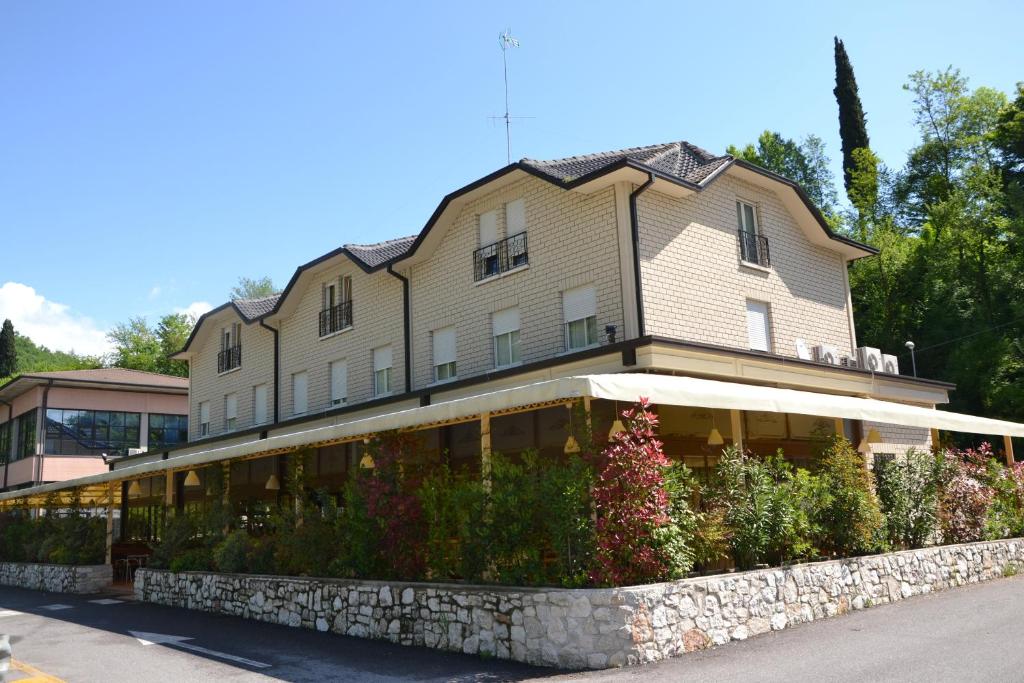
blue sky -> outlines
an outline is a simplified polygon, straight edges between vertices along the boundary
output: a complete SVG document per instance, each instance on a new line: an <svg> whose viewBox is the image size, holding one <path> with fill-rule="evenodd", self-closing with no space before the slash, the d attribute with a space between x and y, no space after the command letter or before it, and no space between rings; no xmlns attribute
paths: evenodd
<svg viewBox="0 0 1024 683"><path fill-rule="evenodd" d="M10 0L0 4L0 316L50 347L102 352L104 331L118 321L222 303L238 277L269 275L282 287L296 266L346 242L369 242L418 232L443 195L505 164L504 128L490 118L504 109L498 32L508 25L522 46L510 54L512 113L531 117L513 124L512 157L552 158L683 138L718 153L731 143L751 142L766 127L796 138L812 132L823 137L838 172L839 152L831 37L843 37L854 64L874 149L895 167L915 140L909 96L900 89L910 71L956 66L978 84L1009 91L1024 74L1019 32L1024 12L1016 2L797 3L729 2L448 3L230 2L135 3Z"/></svg>

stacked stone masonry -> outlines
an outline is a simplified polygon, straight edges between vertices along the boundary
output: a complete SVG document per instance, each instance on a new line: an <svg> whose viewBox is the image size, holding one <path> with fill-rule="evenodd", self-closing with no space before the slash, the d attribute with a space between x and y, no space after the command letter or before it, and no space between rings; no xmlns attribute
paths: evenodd
<svg viewBox="0 0 1024 683"><path fill-rule="evenodd" d="M110 565L87 565L83 566L18 563L0 563L0 585L12 586L58 593L89 594L103 591L112 584L112 569Z"/></svg>
<svg viewBox="0 0 1024 683"><path fill-rule="evenodd" d="M138 570L134 593L141 600L342 634L565 668L605 668L651 662L811 621L935 591L996 578L1015 572L1024 559L1024 539L940 547L617 589L525 589L485 586L336 580Z"/></svg>

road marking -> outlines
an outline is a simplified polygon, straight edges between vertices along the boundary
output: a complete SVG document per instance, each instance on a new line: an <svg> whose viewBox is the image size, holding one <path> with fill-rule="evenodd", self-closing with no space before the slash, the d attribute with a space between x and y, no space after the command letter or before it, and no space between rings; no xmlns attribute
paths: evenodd
<svg viewBox="0 0 1024 683"><path fill-rule="evenodd" d="M43 606L40 608L51 611L55 611L74 608L72 605L63 604L54 604Z"/></svg>
<svg viewBox="0 0 1024 683"><path fill-rule="evenodd" d="M268 668L273 665L213 650L183 641L193 640L193 637L178 636L156 633L129 631L143 646L147 646L156 644L167 645L198 653L207 655L257 668Z"/></svg>
<svg viewBox="0 0 1024 683"><path fill-rule="evenodd" d="M123 600L115 599L111 599L103 599L89 600L89 602L93 604L104 605L109 605L120 604L124 602Z"/></svg>
<svg viewBox="0 0 1024 683"><path fill-rule="evenodd" d="M17 683L65 683L64 680L41 671L22 661L11 659L11 668L31 676L28 678L23 678L17 679Z"/></svg>
<svg viewBox="0 0 1024 683"><path fill-rule="evenodd" d="M0 618L4 617L15 616L21 615L22 613L17 611L11 610L0 610Z"/></svg>

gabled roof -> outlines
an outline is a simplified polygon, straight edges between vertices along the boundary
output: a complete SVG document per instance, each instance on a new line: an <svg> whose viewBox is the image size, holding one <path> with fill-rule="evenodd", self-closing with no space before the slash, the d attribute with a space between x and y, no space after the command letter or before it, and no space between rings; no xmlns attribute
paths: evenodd
<svg viewBox="0 0 1024 683"><path fill-rule="evenodd" d="M277 303L281 296L281 293L258 298L246 299L238 299L232 301L239 314L249 322L253 321L265 315L271 311Z"/></svg>
<svg viewBox="0 0 1024 683"><path fill-rule="evenodd" d="M375 244L363 245L349 244L344 246L343 250L356 260L360 261L368 268L375 269L405 254L416 238L416 234L389 240Z"/></svg>
<svg viewBox="0 0 1024 683"><path fill-rule="evenodd" d="M630 161L651 168L665 175L677 178L688 183L698 184L733 159L730 155L717 156L686 141L673 142L545 161L523 158L520 163L533 168L564 183L568 183L596 172Z"/></svg>
<svg viewBox="0 0 1024 683"><path fill-rule="evenodd" d="M0 385L0 400L10 400L34 386L51 383L56 385L75 386L82 385L89 386L114 385L125 388L175 393L184 393L188 391L189 382L187 378L124 368L101 368L95 369L37 372L21 374Z"/></svg>

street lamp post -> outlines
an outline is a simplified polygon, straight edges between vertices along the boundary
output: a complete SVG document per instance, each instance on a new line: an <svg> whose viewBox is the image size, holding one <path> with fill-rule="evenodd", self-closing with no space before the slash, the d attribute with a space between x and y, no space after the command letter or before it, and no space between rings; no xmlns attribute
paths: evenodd
<svg viewBox="0 0 1024 683"><path fill-rule="evenodd" d="M917 376L916 364L915 351L915 343L912 341L905 342L905 347L909 349L911 354L913 374L916 379Z"/></svg>

